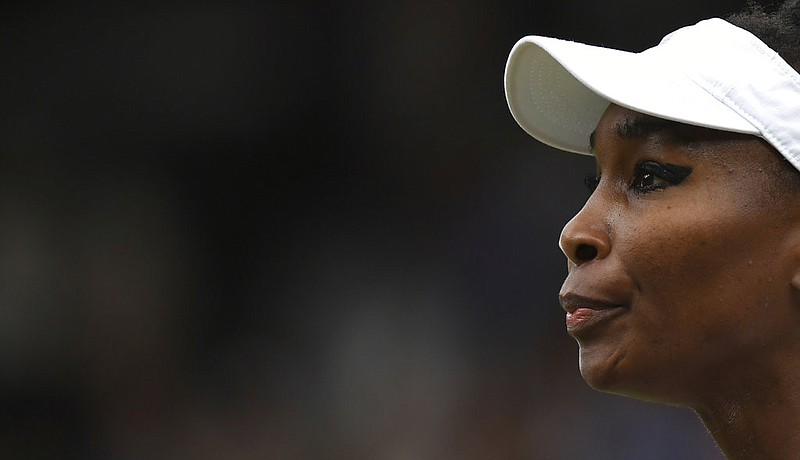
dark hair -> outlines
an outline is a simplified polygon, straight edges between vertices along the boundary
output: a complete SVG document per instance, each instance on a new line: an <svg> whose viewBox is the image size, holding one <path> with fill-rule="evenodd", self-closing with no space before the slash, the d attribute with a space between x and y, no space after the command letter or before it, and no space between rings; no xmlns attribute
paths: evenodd
<svg viewBox="0 0 800 460"><path fill-rule="evenodd" d="M800 73L800 0L787 0L775 9L767 9L763 6L751 0L744 11L729 16L725 20L739 27L750 31L776 52L790 65Z"/></svg>

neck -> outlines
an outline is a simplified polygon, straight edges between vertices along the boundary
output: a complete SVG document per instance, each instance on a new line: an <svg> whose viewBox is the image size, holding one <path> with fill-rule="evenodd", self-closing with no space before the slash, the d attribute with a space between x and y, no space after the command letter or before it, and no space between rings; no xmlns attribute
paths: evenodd
<svg viewBox="0 0 800 460"><path fill-rule="evenodd" d="M770 373L764 368L751 370L751 378L733 385L731 379L725 384L717 386L717 392L700 404L693 406L720 448L728 459L749 460L795 458L800 449L800 432L797 428L800 411L800 388L796 385L798 373ZM721 393L718 388L726 388Z"/></svg>

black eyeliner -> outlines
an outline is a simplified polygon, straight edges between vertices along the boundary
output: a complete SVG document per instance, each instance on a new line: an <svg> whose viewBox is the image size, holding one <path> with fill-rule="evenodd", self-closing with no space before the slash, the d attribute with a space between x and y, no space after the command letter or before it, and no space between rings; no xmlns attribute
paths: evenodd
<svg viewBox="0 0 800 460"><path fill-rule="evenodd" d="M672 164L661 164L651 161L640 163L639 169L644 172L654 175L669 182L673 185L677 185L687 178L691 174L692 170L690 167L681 166Z"/></svg>

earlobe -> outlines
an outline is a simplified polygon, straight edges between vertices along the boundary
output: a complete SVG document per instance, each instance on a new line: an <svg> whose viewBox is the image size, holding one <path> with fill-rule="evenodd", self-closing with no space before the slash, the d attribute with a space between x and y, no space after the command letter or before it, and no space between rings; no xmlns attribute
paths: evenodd
<svg viewBox="0 0 800 460"><path fill-rule="evenodd" d="M800 296L800 225L797 225L794 231L795 234L793 239L793 243L790 247L791 252L791 259L793 264L790 283L794 291Z"/></svg>
<svg viewBox="0 0 800 460"><path fill-rule="evenodd" d="M793 288L793 290L800 294L800 258L795 257L795 263L793 275L791 279L790 283Z"/></svg>

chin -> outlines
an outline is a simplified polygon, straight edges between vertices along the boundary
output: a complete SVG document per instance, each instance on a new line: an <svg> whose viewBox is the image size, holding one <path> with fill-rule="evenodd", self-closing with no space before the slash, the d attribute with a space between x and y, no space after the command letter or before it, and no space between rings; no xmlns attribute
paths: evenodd
<svg viewBox="0 0 800 460"><path fill-rule="evenodd" d="M669 384L671 379L658 375L655 369L645 366L636 366L633 359L626 359L625 353L599 353L595 350L580 349L580 372L584 380L592 389L602 392L628 397L645 401L677 406L685 406L681 403L681 399L675 392L675 388Z"/></svg>
<svg viewBox="0 0 800 460"><path fill-rule="evenodd" d="M599 391L613 393L619 392L622 389L621 382L625 380L624 376L619 375L620 370L616 363L611 363L606 360L597 360L592 356L586 357L587 353L581 348L579 366L581 375L587 384L592 388Z"/></svg>

